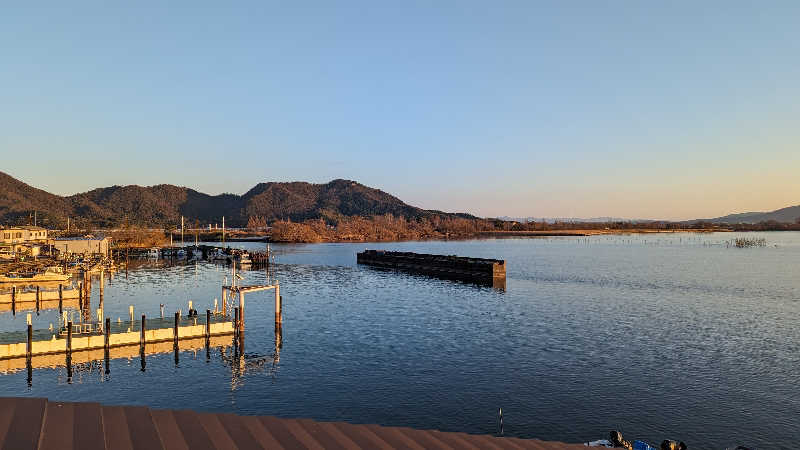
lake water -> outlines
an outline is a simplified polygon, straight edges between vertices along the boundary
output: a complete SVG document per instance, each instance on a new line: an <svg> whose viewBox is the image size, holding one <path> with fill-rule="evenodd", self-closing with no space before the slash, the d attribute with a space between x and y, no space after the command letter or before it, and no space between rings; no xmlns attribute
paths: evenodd
<svg viewBox="0 0 800 450"><path fill-rule="evenodd" d="M738 233L613 236L366 244L272 245L278 256L274 276L280 280L284 311L283 346L276 352L272 292L248 294L244 365L232 360L232 349L180 353L177 365L173 354L149 355L143 372L138 358L112 360L107 376L100 363L78 366L70 379L65 368L36 369L29 387L25 370L0 376L0 395L48 397L53 400L82 401L308 418L479 433L496 433L498 408L502 406L506 435L576 442L604 438L611 429L620 429L627 438L658 442L667 438L684 440L691 448L724 448L735 443L770 448L798 448L800 439L800 232L745 234L768 239L768 247L740 249L724 245ZM104 292L105 317L128 318L128 305L135 304L137 316L157 317L163 302L169 315L192 300L199 311L211 308L230 269L207 263L166 266L149 265L116 275ZM508 272L505 290L357 266L355 253L367 247L506 259ZM26 314L0 315L0 332L24 331ZM58 321L58 311L44 311L34 318L34 328L44 329ZM246 271L243 283L264 283L268 277L264 271ZM241 243L238 247L261 249L263 244ZM98 287L94 286L92 305L97 305Z"/></svg>

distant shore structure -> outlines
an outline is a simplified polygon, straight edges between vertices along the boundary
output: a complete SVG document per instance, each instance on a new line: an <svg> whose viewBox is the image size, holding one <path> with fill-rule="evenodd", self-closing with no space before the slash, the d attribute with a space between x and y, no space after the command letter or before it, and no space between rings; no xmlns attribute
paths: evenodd
<svg viewBox="0 0 800 450"><path fill-rule="evenodd" d="M453 279L491 285L497 287L505 288L506 268L504 260L480 258L462 257L451 255L424 254L409 252L399 252L380 250L366 250L357 254L357 263L378 267L401 270L449 279Z"/></svg>

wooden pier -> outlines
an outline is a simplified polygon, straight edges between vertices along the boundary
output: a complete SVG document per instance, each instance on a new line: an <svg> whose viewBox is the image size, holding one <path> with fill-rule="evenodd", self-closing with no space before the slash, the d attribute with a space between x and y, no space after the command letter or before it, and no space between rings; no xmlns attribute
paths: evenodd
<svg viewBox="0 0 800 450"><path fill-rule="evenodd" d="M568 444L527 439L371 425L357 425L339 422L319 422L307 419L292 419L267 416L243 416L226 413L208 413L185 410L162 410L139 406L108 406L95 403L77 403L49 401L43 398L0 398L0 441L3 449L30 450L102 450L109 449L132 450L176 450L199 449L203 450L270 449L443 449L500 449L575 450L587 448L580 444Z"/></svg>
<svg viewBox="0 0 800 450"><path fill-rule="evenodd" d="M506 276L505 260L462 257L446 255L423 254L408 252L396 252L380 250L366 250L357 254L357 263L389 269L400 270L448 279L453 279L489 285L504 288Z"/></svg>

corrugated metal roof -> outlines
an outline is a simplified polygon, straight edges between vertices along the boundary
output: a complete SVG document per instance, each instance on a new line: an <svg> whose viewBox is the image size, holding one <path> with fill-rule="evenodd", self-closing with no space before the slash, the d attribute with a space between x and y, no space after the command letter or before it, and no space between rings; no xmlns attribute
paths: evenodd
<svg viewBox="0 0 800 450"><path fill-rule="evenodd" d="M0 441L2 448L67 450L74 449L183 449L417 449L517 449L564 450L586 448L581 445L525 439L465 434L372 425L356 425L338 422L318 422L307 419L287 419L263 416L241 416L225 413L215 414L181 410L158 410L140 406L105 406L95 403L52 402L39 398L0 398Z"/></svg>

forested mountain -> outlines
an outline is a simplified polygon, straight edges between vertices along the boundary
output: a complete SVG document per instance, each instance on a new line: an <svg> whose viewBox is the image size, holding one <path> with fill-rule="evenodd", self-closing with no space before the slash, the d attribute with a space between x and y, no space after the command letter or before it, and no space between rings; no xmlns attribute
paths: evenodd
<svg viewBox="0 0 800 450"><path fill-rule="evenodd" d="M71 212L70 203L64 198L33 187L0 171L0 223L14 223L19 220L27 220L28 216L35 211L43 212L43 216L50 214L54 216L65 216Z"/></svg>
<svg viewBox="0 0 800 450"><path fill-rule="evenodd" d="M708 220L711 222L735 224L738 223L747 223L752 224L771 221L783 223L800 223L800 205L778 209L771 212L753 212L728 215Z"/></svg>
<svg viewBox="0 0 800 450"><path fill-rule="evenodd" d="M88 192L62 197L32 187L0 171L0 223L9 224L28 223L30 215L36 210L40 224L55 227L62 226L68 216L78 225L89 224L96 226L113 227L128 223L157 227L179 223L182 215L192 224L221 223L223 215L228 226L245 226L248 222L261 224L279 220L299 221L320 218L335 220L340 217L381 215L388 214L409 219L439 216L472 218L465 214L453 214L424 210L407 204L387 193L349 180L335 180L325 184L314 184L303 182L274 182L260 183L243 195L225 194L211 196L185 187L169 185L141 186L115 186L95 189Z"/></svg>

